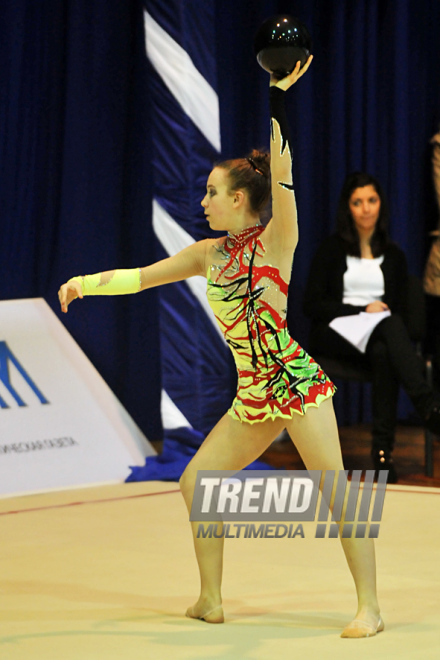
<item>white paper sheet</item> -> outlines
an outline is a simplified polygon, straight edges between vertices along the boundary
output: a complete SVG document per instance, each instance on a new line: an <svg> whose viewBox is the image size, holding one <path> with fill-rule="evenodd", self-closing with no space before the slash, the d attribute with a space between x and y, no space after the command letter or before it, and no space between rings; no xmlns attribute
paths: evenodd
<svg viewBox="0 0 440 660"><path fill-rule="evenodd" d="M391 311L388 310L374 313L362 312L356 315L352 315L334 318L330 323L329 326L353 345L362 353L365 353L368 341L374 329L382 320L391 315Z"/></svg>

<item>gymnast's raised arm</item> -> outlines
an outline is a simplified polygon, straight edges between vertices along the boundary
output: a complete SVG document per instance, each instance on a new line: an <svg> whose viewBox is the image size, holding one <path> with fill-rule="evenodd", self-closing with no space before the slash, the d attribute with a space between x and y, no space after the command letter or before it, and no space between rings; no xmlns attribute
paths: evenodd
<svg viewBox="0 0 440 660"><path fill-rule="evenodd" d="M108 271L91 275L74 277L60 287L58 294L62 311L66 313L71 302L77 298L82 298L86 295L119 295L139 292L145 289L185 279L197 275L206 275L206 269L205 262L207 245L211 241L205 240L191 245L175 255L142 268L122 269Z"/></svg>
<svg viewBox="0 0 440 660"><path fill-rule="evenodd" d="M272 218L265 232L265 241L271 248L281 252L288 251L293 252L298 241L298 233L297 212L292 174L292 159L290 134L284 106L284 94L308 69L312 60L312 55L300 70L300 61L292 72L280 81L272 75L270 81L271 145L271 168Z"/></svg>

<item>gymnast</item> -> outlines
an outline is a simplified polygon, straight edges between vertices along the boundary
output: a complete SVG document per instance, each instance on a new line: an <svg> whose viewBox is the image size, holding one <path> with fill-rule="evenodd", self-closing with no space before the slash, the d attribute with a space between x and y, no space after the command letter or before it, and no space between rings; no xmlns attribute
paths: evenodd
<svg viewBox="0 0 440 660"><path fill-rule="evenodd" d="M110 271L71 279L60 287L59 296L62 311L66 313L70 302L85 295L127 294L198 275L207 277L207 296L218 323L233 353L238 373L238 390L231 407L211 431L187 467L180 481L181 491L190 512L197 472L201 470L241 470L259 457L285 427L309 470L344 470L332 398L335 388L320 367L289 335L286 322L287 294L294 252L298 239L297 211L293 187L291 146L284 104L285 93L309 68L312 58L301 68L299 61L291 74L281 80L270 77L271 126L270 155L255 151L248 157L223 162L215 166L209 176L202 204L209 225L214 230L228 232L223 238L201 240L173 256L143 268ZM355 585L359 604L355 618L342 632L343 637L355 638L372 636L383 629L376 592L376 572L373 539L340 538ZM199 599L187 611L187 616L211 623L222 623L224 619L221 592L223 556L223 538L197 538L197 522L192 522L193 536L201 583ZM265 228L261 223L260 217L271 196L273 217Z"/></svg>

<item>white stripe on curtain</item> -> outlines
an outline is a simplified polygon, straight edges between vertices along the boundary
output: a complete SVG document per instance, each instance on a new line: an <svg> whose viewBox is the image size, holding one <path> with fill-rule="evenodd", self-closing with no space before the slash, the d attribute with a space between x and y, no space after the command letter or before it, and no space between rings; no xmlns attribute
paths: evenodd
<svg viewBox="0 0 440 660"><path fill-rule="evenodd" d="M156 236L169 256L172 256L195 242L192 238L165 210L156 200L153 200L153 228ZM224 337L219 327L207 300L206 293L206 279L201 276L196 276L185 280L191 291L205 311L223 341Z"/></svg>
<svg viewBox="0 0 440 660"><path fill-rule="evenodd" d="M192 428L191 424L177 407L164 389L161 390L161 414L163 427L166 429L172 429L185 427Z"/></svg>
<svg viewBox="0 0 440 660"><path fill-rule="evenodd" d="M196 68L187 52L155 21L149 13L145 11L144 16L147 55L152 64L183 109L201 132L217 151L221 150L220 131L219 108L218 95Z"/></svg>

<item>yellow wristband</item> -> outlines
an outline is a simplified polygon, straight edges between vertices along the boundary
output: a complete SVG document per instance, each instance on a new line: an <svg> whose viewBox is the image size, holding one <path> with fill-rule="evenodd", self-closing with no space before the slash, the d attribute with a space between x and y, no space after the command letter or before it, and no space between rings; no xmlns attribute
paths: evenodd
<svg viewBox="0 0 440 660"><path fill-rule="evenodd" d="M68 281L77 281L81 286L83 295L120 295L136 293L141 290L141 268L134 268L132 269L119 269L106 274L100 273L72 278Z"/></svg>

